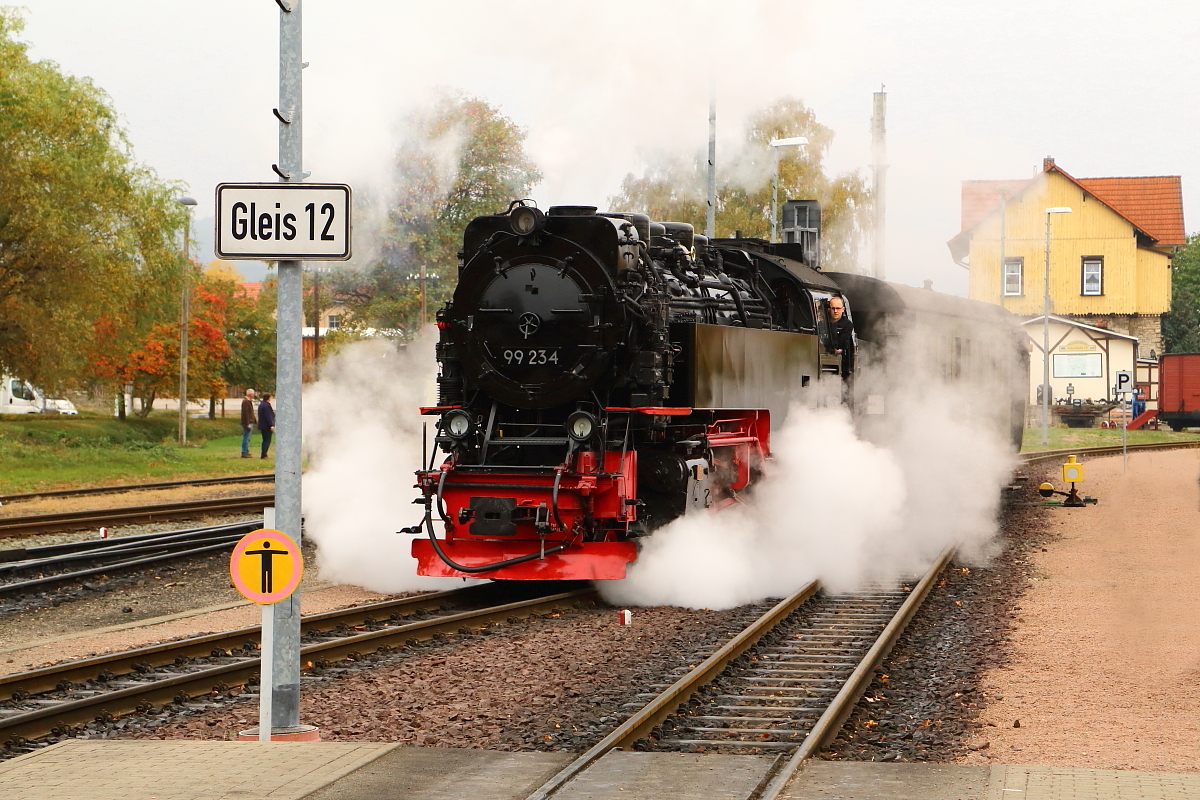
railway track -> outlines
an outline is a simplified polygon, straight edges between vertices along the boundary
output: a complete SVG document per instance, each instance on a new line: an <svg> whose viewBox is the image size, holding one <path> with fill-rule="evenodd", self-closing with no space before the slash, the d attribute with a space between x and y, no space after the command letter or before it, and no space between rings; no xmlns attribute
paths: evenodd
<svg viewBox="0 0 1200 800"><path fill-rule="evenodd" d="M0 598L19 596L32 591L40 591L54 585L73 582L96 575L109 574L135 569L154 563L229 549L244 535L262 526L258 520L238 523L101 540L93 540L22 549L0 550Z"/></svg>
<svg viewBox="0 0 1200 800"><path fill-rule="evenodd" d="M0 677L0 713L0 741L5 741L8 755L28 751L29 741L48 736L69 736L82 725L97 720L109 720L131 713L153 711L157 705L203 702L239 686L256 692L260 627L254 626L231 631L186 639ZM302 618L301 660L319 667L332 667L342 660L357 661L374 652L387 650L443 635L479 630L489 625L545 613L595 599L595 589L555 585L551 594L543 586L483 584L462 589L380 602Z"/></svg>
<svg viewBox="0 0 1200 800"><path fill-rule="evenodd" d="M643 749L705 749L743 752L779 751L781 755L757 800L777 800L802 763L834 739L870 682L876 668L897 641L952 556L948 549L918 582L890 589L827 597L819 596L815 581L783 600L717 651L666 688L611 733L532 793L527 800L547 800L608 753L644 742ZM757 644L770 633L775 641ZM733 663L747 653L751 658Z"/></svg>
<svg viewBox="0 0 1200 800"><path fill-rule="evenodd" d="M1084 448L1062 449L1021 453L1019 457L1022 464L1029 465L1061 460L1072 454L1076 455L1094 457L1121 454L1123 449L1121 445ZM1188 441L1164 442L1133 444L1127 445L1126 450L1130 452L1141 452L1161 450L1195 448L1200 446L1200 440Z"/></svg>
<svg viewBox="0 0 1200 800"><path fill-rule="evenodd" d="M126 523L144 523L184 519L207 515L258 512L274 503L274 494L256 495L137 506L35 515L20 517L0 518L0 538L14 538L40 533L77 530Z"/></svg>
<svg viewBox="0 0 1200 800"><path fill-rule="evenodd" d="M266 473L201 479L184 480L127 485L118 485L45 491L5 495L0 495L0 504L35 499L55 497L67 497L152 490L171 488L248 483L274 482L276 476L272 473Z"/></svg>

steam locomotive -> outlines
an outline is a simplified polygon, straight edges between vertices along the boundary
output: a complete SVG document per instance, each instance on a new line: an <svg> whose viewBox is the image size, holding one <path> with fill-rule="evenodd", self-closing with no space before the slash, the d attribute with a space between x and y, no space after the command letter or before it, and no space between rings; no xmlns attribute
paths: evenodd
<svg viewBox="0 0 1200 800"><path fill-rule="evenodd" d="M416 475L425 519L405 532L426 535L412 541L419 574L523 580L620 579L638 554L637 540L682 514L743 502L768 467L771 438L794 399L846 394L847 365L836 352L826 308L833 297L840 297L865 347L882 346L917 317L960 342L956 358L963 361L961 342L999 331L1002 349L1023 352L1015 343L1020 331L1003 310L952 297L950 312L901 296L919 290L819 271L819 206L813 201L790 201L784 206L784 243L738 238L707 240L686 223L655 222L637 213L600 213L590 206L556 206L546 212L517 200L505 212L476 218L467 224L454 297L437 313L438 405L421 411L436 418L436 447ZM1001 417L1023 421L1005 397Z"/></svg>

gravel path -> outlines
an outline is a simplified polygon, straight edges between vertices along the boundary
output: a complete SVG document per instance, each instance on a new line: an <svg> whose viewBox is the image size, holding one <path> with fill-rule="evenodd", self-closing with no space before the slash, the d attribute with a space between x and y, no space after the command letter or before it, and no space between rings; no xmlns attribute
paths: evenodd
<svg viewBox="0 0 1200 800"><path fill-rule="evenodd" d="M1180 772L1200 772L1200 604L1200 498L1197 491L1200 451L1181 450L1131 455L1124 474L1120 457L1099 458L1085 465L1085 491L1100 498L1098 507L1050 510L1055 540L1032 557L1030 587L1020 602L1007 661L993 666L984 679L992 699L979 716L985 727L970 741L976 747L987 741L990 747L963 757L968 764L994 760L1019 763Z"/></svg>
<svg viewBox="0 0 1200 800"><path fill-rule="evenodd" d="M320 727L323 741L393 741L419 745L508 750L584 750L622 721L629 712L619 708L678 667L692 665L764 609L765 605L717 612L662 608L636 608L632 627L621 626L613 608L589 607L406 649L375 660L376 665L304 687L301 704L301 721ZM126 733L133 738L229 739L256 724L257 703L243 701L188 717L151 721L152 729Z"/></svg>

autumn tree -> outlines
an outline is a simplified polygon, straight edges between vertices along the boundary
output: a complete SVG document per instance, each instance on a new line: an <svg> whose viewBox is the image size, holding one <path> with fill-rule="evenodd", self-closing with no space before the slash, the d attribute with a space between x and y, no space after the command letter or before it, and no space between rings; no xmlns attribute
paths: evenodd
<svg viewBox="0 0 1200 800"><path fill-rule="evenodd" d="M794 199L817 199L822 207L822 267L832 271L857 271L858 248L870 219L870 194L864 179L856 171L828 177L823 162L835 134L817 121L815 113L796 98L784 98L750 117L742 144L735 153L723 153L718 161L715 219L717 237L732 237L737 230L745 237L768 238L771 226L772 184L775 156L769 143L774 139L802 136L809 140L806 146L779 148L779 201ZM650 164L642 175L627 174L619 194L608 201L612 210L648 213L654 220L687 222L704 231L706 210L707 160L666 154Z"/></svg>
<svg viewBox="0 0 1200 800"><path fill-rule="evenodd" d="M347 326L413 331L421 327L419 275L423 266L427 276L427 307L429 316L453 292L457 262L464 228L472 217L504 210L512 199L525 197L542 176L524 151L525 133L515 123L482 99L449 92L407 119L408 134L398 149L393 171L394 190L387 202L387 215L381 226L379 252L366 266L331 273L329 283L332 299L353 309Z"/></svg>
<svg viewBox="0 0 1200 800"><path fill-rule="evenodd" d="M51 62L30 60L26 44L17 40L24 23L16 10L0 7L0 372L12 372L51 391L79 384L96 344L97 325L115 333L101 343L123 344L127 312L131 307L160 308L156 295L178 289L182 263L178 237L186 211L172 200L179 188L159 181L151 172L135 163L108 98L88 80L66 76Z"/></svg>
<svg viewBox="0 0 1200 800"><path fill-rule="evenodd" d="M1200 353L1200 233L1189 236L1185 245L1177 251L1172 261L1172 299L1170 311L1163 319L1164 350L1168 353Z"/></svg>

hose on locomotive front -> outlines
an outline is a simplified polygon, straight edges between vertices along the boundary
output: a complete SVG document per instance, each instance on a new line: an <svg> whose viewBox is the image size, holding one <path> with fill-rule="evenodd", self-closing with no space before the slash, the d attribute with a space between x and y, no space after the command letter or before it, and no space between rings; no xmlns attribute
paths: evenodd
<svg viewBox="0 0 1200 800"><path fill-rule="evenodd" d="M437 539L432 522L433 505L431 501L426 507L424 522L432 547L443 562L455 570L471 574L487 572L542 558L546 555L560 552L570 545L569 541L547 549L543 547L540 552L475 567L457 564L443 551ZM439 479L438 488L436 495L439 513L444 521L448 520L441 503L441 497L447 472L443 471ZM556 475L554 490L554 514L557 519L557 501L558 479L561 475ZM561 520L556 520L561 527Z"/></svg>

